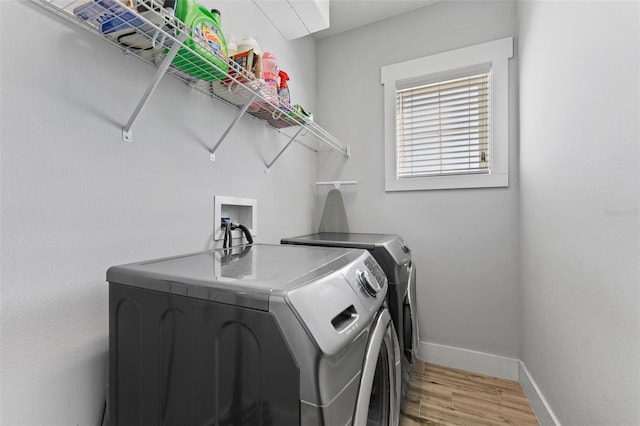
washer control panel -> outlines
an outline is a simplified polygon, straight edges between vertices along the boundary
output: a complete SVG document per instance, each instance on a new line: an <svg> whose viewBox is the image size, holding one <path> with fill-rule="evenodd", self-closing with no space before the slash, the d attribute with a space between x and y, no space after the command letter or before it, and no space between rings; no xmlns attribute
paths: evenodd
<svg viewBox="0 0 640 426"><path fill-rule="evenodd" d="M381 284L380 287L384 286L384 282L388 279L380 266L377 262L373 257L370 256L365 259L364 264L373 275L376 281Z"/></svg>
<svg viewBox="0 0 640 426"><path fill-rule="evenodd" d="M370 325L384 302L388 286L387 278L378 264L366 250L356 249L338 259L332 264L312 272L312 274L304 277L305 281L287 291L285 298L288 304L295 312L303 325L323 353L329 355L335 355L353 342L356 336ZM272 304L276 300L272 294Z"/></svg>
<svg viewBox="0 0 640 426"><path fill-rule="evenodd" d="M381 291L382 287L380 285L377 280L372 280L369 273L365 270L357 270L356 272L357 278L360 284L369 295L375 297L377 293Z"/></svg>

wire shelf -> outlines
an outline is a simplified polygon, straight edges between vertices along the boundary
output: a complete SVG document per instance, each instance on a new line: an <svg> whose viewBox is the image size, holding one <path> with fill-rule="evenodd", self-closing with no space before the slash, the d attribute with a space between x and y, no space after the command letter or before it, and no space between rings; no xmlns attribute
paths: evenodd
<svg viewBox="0 0 640 426"><path fill-rule="evenodd" d="M245 113L265 122L270 126L278 130L299 126L333 149L346 156L350 155L349 148L308 117L280 98L261 80L211 46L204 37L197 37L195 32L174 17L172 11L164 8L155 0L129 0L128 5L118 0L30 0L77 26L118 47L127 53L158 68L157 80L147 91L123 132L125 139L130 136L130 129L138 114L164 74L169 74L187 84L192 88L232 106L240 110L239 117ZM212 157L219 144L221 139L212 151ZM229 126L223 138L233 126Z"/></svg>

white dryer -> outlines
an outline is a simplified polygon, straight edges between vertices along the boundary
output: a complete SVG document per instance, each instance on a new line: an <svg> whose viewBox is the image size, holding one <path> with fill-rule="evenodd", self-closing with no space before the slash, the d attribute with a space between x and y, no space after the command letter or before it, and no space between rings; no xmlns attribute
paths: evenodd
<svg viewBox="0 0 640 426"><path fill-rule="evenodd" d="M388 283L378 264L366 250L257 244L185 255L112 267L107 272L110 290L109 420L111 425L148 424L178 425L289 426L397 426L399 419L400 378L399 345L389 312L384 304Z"/></svg>

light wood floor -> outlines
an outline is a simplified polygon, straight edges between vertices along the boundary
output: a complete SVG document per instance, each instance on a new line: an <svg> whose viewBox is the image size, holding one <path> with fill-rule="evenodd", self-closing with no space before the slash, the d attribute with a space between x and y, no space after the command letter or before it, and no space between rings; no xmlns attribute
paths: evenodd
<svg viewBox="0 0 640 426"><path fill-rule="evenodd" d="M516 382L444 367L432 364L417 362L412 375L409 390L403 409L400 426L449 425L467 426L484 425L516 425L520 426L539 425L519 384Z"/></svg>

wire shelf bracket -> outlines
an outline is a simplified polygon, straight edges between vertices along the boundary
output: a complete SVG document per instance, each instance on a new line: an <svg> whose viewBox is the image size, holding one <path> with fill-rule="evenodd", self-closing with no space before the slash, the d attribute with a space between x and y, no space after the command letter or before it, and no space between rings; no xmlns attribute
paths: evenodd
<svg viewBox="0 0 640 426"><path fill-rule="evenodd" d="M157 87L160 81L165 74L179 50L186 36L187 35L183 32L178 35L178 43L173 43L173 44L169 52L157 70L152 80L147 89L139 101L129 120L123 129L123 140L126 142L132 142L132 134L131 130L140 113Z"/></svg>
<svg viewBox="0 0 640 426"><path fill-rule="evenodd" d="M266 167L265 172L266 174L270 174L270 170L273 165L280 157L289 147L303 130L304 130L304 127L300 127L296 133L291 137L289 141L275 157Z"/></svg>
<svg viewBox="0 0 640 426"><path fill-rule="evenodd" d="M238 112L235 118L229 125L223 133L214 147L210 151L210 160L215 162L215 153L218 148L222 143L231 130L232 130L245 113L251 104L256 100L257 96L258 95L254 94L252 96Z"/></svg>

